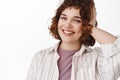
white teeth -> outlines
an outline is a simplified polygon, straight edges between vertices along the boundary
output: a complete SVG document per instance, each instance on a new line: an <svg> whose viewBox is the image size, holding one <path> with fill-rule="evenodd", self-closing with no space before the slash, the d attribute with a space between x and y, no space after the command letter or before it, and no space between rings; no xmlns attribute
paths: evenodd
<svg viewBox="0 0 120 80"><path fill-rule="evenodd" d="M66 31L64 30L65 33L69 34L74 33L70 31Z"/></svg>

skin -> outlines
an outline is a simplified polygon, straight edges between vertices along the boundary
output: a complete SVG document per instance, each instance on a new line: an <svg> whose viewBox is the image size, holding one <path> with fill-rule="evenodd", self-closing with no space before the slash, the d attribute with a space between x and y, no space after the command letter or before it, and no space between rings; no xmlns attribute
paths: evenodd
<svg viewBox="0 0 120 80"><path fill-rule="evenodd" d="M80 49L81 46L80 41L79 41L82 34L81 32L82 24L81 16L79 14L79 9L76 9L72 7L70 8L66 8L62 13L58 22L58 32L62 40L62 43L61 41L60 47L65 50L76 50ZM109 44L114 42L117 38L117 37L101 29L95 27L96 15L96 11L94 8L93 13L93 17L91 21L90 20L90 24L94 25L93 26L91 35L94 37L97 42L98 40L98 43L103 44Z"/></svg>
<svg viewBox="0 0 120 80"><path fill-rule="evenodd" d="M66 8L61 14L60 18L58 22L58 32L62 40L62 42L60 46L62 48L66 50L78 50L79 49L81 45L79 40L82 34L81 32L82 22L81 18L79 14L79 9L76 9L72 7L73 8Z"/></svg>
<svg viewBox="0 0 120 80"><path fill-rule="evenodd" d="M112 34L105 31L99 28L93 27L92 29L92 33L91 34L95 39L95 41L96 39L98 43L102 45L103 44L110 44L115 42L117 38L116 36L112 35Z"/></svg>
<svg viewBox="0 0 120 80"><path fill-rule="evenodd" d="M90 25L91 23L94 27L92 29L92 33L91 34L99 44L109 44L114 43L117 38L117 37L110 33L103 30L99 28L97 28L95 27L96 15L96 9L94 7L93 12L93 18L90 22Z"/></svg>

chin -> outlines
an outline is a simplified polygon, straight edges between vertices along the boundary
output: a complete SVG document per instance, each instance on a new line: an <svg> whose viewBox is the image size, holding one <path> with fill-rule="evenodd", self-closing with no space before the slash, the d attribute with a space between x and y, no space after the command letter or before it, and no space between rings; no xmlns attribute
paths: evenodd
<svg viewBox="0 0 120 80"><path fill-rule="evenodd" d="M73 41L69 39L63 39L62 42L67 43L72 43Z"/></svg>

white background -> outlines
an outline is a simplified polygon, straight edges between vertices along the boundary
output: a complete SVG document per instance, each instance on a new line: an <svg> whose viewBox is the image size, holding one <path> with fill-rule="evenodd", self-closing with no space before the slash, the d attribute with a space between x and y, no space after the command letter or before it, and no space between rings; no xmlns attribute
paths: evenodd
<svg viewBox="0 0 120 80"><path fill-rule="evenodd" d="M62 0L61 1L57 0L0 0L0 80L25 80L28 70L30 64L33 56L37 51L42 49L47 48L55 44L56 44L57 40L53 39L49 34L48 25L49 27L51 19L55 12L55 10L58 6ZM97 18L99 26L98 27L110 32L115 35L119 34L120 28L120 9L119 3L120 5L120 0L95 0L97 11Z"/></svg>

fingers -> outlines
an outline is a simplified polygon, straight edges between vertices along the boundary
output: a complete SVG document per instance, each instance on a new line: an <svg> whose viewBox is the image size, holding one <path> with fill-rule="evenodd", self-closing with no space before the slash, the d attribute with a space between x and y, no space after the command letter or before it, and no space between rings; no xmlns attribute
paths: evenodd
<svg viewBox="0 0 120 80"><path fill-rule="evenodd" d="M96 9L95 6L92 10L91 19L89 23L89 25L93 26L94 28L96 25Z"/></svg>

